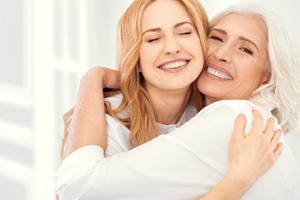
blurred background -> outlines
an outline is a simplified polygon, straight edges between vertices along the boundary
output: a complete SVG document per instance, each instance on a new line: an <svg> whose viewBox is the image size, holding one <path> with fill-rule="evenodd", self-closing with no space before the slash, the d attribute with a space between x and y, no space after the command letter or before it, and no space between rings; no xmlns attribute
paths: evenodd
<svg viewBox="0 0 300 200"><path fill-rule="evenodd" d="M53 187L53 178L55 171L61 162L59 152L63 128L62 116L74 104L80 78L89 68L100 65L115 68L116 24L122 13L133 0L0 0L0 189L1 199L10 200L54 200ZM256 2L268 7L278 14L294 34L295 40L299 40L300 28L300 0L250 0L201 0L210 18L215 14L230 5L245 2ZM295 131L287 135L287 139L300 164L300 128L298 127Z"/></svg>

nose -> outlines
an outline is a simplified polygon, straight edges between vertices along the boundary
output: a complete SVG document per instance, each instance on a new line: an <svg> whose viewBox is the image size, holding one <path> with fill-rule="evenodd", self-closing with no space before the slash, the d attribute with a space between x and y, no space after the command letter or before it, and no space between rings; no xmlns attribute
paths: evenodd
<svg viewBox="0 0 300 200"><path fill-rule="evenodd" d="M215 48L214 47L213 53L215 58L220 61L223 62L229 62L231 61L232 51L230 46L225 44L219 46Z"/></svg>
<svg viewBox="0 0 300 200"><path fill-rule="evenodd" d="M167 54L175 54L181 51L182 49L182 48L180 44L176 39L177 38L171 37L167 38L166 37L164 48L164 52Z"/></svg>

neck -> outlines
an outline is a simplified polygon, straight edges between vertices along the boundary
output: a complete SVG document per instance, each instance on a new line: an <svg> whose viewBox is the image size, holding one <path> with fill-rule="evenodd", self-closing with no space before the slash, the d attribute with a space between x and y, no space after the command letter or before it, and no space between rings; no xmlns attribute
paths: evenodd
<svg viewBox="0 0 300 200"><path fill-rule="evenodd" d="M215 99L207 96L205 96L205 99L204 104L205 102L204 106L207 106L217 101L219 101Z"/></svg>
<svg viewBox="0 0 300 200"><path fill-rule="evenodd" d="M150 92L149 93L152 100L154 104L156 111L157 117L156 121L159 123L164 124L174 124L178 123L182 116L185 110L189 100L190 99L191 89L189 89L183 92L182 91L178 92L179 91L173 92L168 92L164 91L159 94L156 92L155 94Z"/></svg>

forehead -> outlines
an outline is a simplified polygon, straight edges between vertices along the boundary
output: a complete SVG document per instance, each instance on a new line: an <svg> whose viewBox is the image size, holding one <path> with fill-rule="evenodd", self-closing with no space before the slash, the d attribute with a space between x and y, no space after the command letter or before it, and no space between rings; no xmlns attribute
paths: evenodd
<svg viewBox="0 0 300 200"><path fill-rule="evenodd" d="M157 0L159 1L155 1L146 8L143 14L142 21L142 29L144 30L150 28L160 27L167 26L172 26L177 23L180 22L184 21L191 22L191 20L187 11L184 6L183 6L178 2L174 0Z"/></svg>
<svg viewBox="0 0 300 200"><path fill-rule="evenodd" d="M266 45L267 39L266 28L264 23L262 19L257 16L251 15L252 14L232 13L223 17L218 21L216 23L214 27L214 28L219 29L225 30L229 36L243 37L247 38L251 40L260 46L261 45Z"/></svg>

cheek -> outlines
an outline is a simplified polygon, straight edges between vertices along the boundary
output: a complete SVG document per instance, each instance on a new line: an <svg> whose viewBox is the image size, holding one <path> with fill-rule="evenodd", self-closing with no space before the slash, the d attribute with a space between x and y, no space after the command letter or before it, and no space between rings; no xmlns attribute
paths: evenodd
<svg viewBox="0 0 300 200"><path fill-rule="evenodd" d="M144 76L148 74L149 70L153 69L153 66L155 66L157 58L155 55L154 56L152 51L146 48L141 48L140 53L139 59L139 63L138 68L139 68L139 72L141 72L145 75Z"/></svg>
<svg viewBox="0 0 300 200"><path fill-rule="evenodd" d="M247 68L241 68L239 71L240 75L241 73L243 78L242 77L241 81L246 83L247 86L247 82L251 88L255 90L256 89L262 85L264 81L265 74L262 68L254 68L255 64L253 65L252 65Z"/></svg>
<svg viewBox="0 0 300 200"><path fill-rule="evenodd" d="M193 38L195 39L189 41L188 48L193 48L197 55L202 56L203 58L202 46L200 41L198 37Z"/></svg>
<svg viewBox="0 0 300 200"><path fill-rule="evenodd" d="M139 57L140 63L138 64L142 65L145 59L146 54L145 54L147 50L147 48L142 45L139 52Z"/></svg>
<svg viewBox="0 0 300 200"><path fill-rule="evenodd" d="M208 44L208 47L207 52L205 58L206 61L215 51L216 53L216 47L210 44Z"/></svg>
<svg viewBox="0 0 300 200"><path fill-rule="evenodd" d="M145 64L146 66L149 61L150 59L151 61L151 49L150 51L149 47L142 46L139 53L140 53L139 60L139 66L142 70Z"/></svg>
<svg viewBox="0 0 300 200"><path fill-rule="evenodd" d="M252 65L254 66L258 66L256 67L252 67L252 71L251 73L254 78L255 76L258 82L263 82L265 77L266 77L266 71L267 73L266 66L265 64L257 63L255 64Z"/></svg>
<svg viewBox="0 0 300 200"><path fill-rule="evenodd" d="M143 65L150 62L155 62L158 58L160 54L160 49L158 45L142 45L140 49L140 57L139 55L140 61L140 65Z"/></svg>

